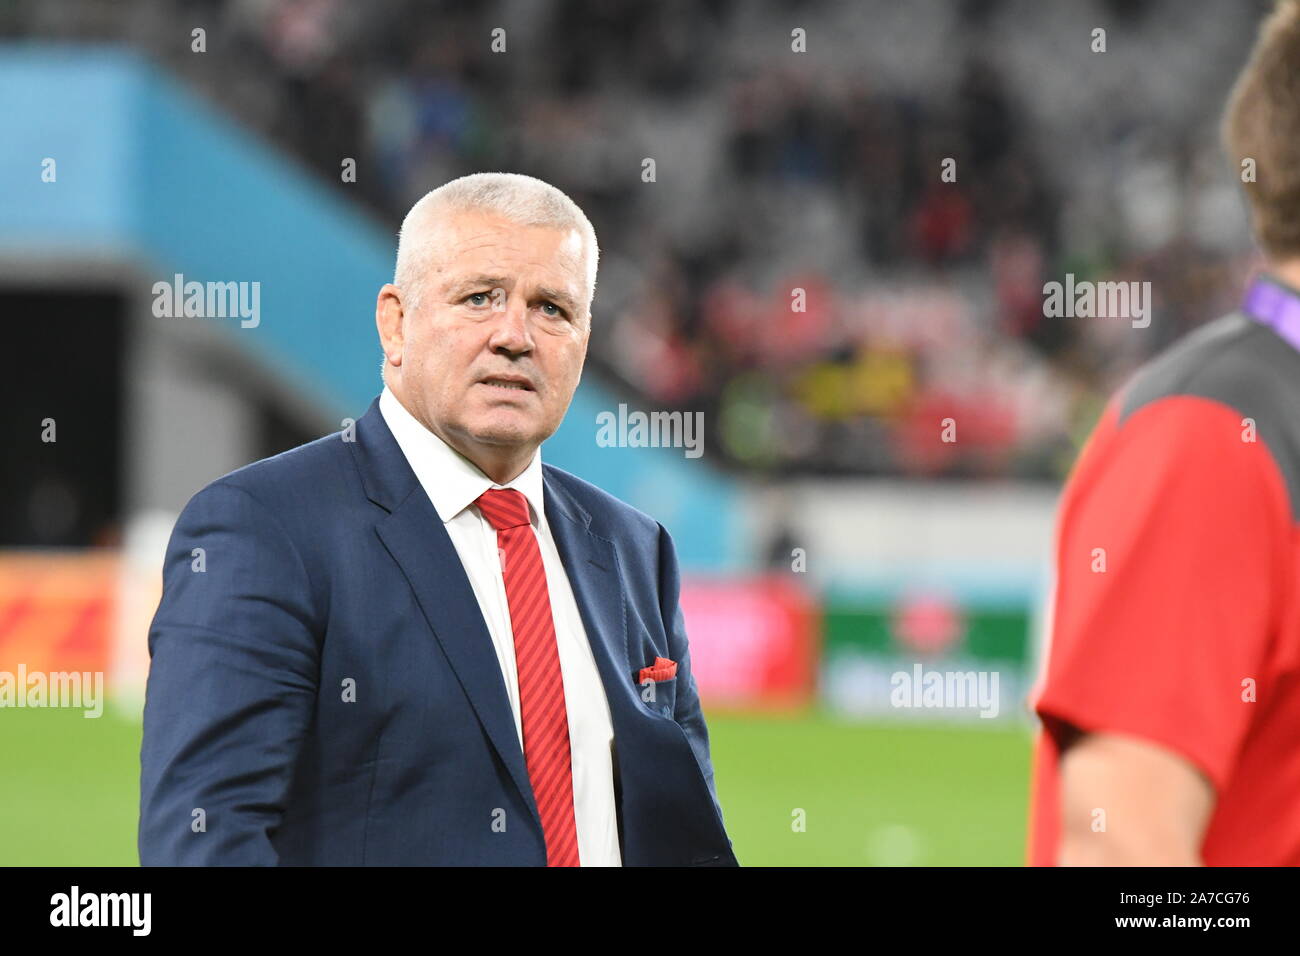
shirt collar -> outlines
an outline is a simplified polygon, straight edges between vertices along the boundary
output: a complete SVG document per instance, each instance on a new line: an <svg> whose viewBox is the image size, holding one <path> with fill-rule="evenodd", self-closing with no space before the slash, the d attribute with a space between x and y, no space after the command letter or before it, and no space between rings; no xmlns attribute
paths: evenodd
<svg viewBox="0 0 1300 956"><path fill-rule="evenodd" d="M539 448L523 472L504 485L495 483L475 465L427 428L407 410L386 384L378 400L381 414L443 522L451 521L488 489L511 488L522 492L531 507L533 523L539 523L544 507L541 454Z"/></svg>

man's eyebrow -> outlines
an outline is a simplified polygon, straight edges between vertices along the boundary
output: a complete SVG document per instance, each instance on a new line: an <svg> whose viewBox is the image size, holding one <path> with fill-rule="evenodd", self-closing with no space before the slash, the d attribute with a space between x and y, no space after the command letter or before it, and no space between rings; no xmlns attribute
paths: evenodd
<svg viewBox="0 0 1300 956"><path fill-rule="evenodd" d="M450 294L474 287L488 286L493 288L504 287L508 281L505 277L482 275L472 275L450 282L447 287Z"/></svg>
<svg viewBox="0 0 1300 956"><path fill-rule="evenodd" d="M453 295L477 287L503 288L510 283L507 277L482 275L466 276L448 285L448 294ZM550 286L539 286L535 292L539 297L552 300L564 306L575 316L578 312L577 302L567 291Z"/></svg>
<svg viewBox="0 0 1300 956"><path fill-rule="evenodd" d="M540 286L537 291L539 296L552 300L564 306L575 316L578 312L577 303L570 294L563 290L547 286Z"/></svg>

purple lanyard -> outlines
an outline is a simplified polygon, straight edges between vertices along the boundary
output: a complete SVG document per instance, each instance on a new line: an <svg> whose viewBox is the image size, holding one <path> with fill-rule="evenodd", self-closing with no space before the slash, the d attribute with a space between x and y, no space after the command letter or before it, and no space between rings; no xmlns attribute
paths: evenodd
<svg viewBox="0 0 1300 956"><path fill-rule="evenodd" d="M1260 276L1253 281L1244 299L1242 309L1249 317L1271 328L1296 349L1300 351L1300 295L1265 276Z"/></svg>

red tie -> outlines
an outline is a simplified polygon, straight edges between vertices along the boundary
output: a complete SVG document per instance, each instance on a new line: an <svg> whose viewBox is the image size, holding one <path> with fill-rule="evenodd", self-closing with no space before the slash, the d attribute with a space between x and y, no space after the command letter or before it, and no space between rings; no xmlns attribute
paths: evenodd
<svg viewBox="0 0 1300 956"><path fill-rule="evenodd" d="M514 641L525 761L543 829L549 866L579 866L579 858L573 797L570 742L564 690L545 571L540 550L530 523L528 501L521 492L511 489L488 489L476 501L481 513L496 530Z"/></svg>

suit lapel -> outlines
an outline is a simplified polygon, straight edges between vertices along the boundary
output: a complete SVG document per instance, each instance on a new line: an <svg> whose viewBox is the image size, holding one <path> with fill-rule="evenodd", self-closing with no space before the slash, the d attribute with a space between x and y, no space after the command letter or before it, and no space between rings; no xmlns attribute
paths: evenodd
<svg viewBox="0 0 1300 956"><path fill-rule="evenodd" d="M376 532L410 584L420 608L464 690L478 718L536 820L541 825L495 649L461 561L442 522L383 419L376 399L358 422L353 450L368 498L390 512L376 525Z"/></svg>
<svg viewBox="0 0 1300 956"><path fill-rule="evenodd" d="M590 530L591 517L551 475L549 466L544 466L544 495L548 524L570 584L602 679L610 709L616 739L625 746L636 729L632 697L634 686L629 663L623 589L612 542Z"/></svg>

